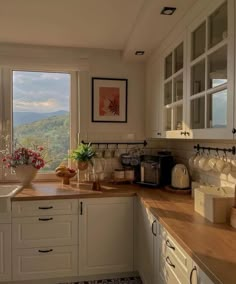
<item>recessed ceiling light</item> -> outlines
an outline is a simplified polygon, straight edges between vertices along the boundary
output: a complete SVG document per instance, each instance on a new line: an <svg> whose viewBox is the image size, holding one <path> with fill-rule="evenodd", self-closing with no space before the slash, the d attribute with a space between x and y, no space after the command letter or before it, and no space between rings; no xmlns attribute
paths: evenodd
<svg viewBox="0 0 236 284"><path fill-rule="evenodd" d="M141 56L144 55L145 52L140 50L141 51L137 51L136 50L135 55Z"/></svg>
<svg viewBox="0 0 236 284"><path fill-rule="evenodd" d="M176 8L177 7L164 7L161 12L162 15L171 15L175 12Z"/></svg>

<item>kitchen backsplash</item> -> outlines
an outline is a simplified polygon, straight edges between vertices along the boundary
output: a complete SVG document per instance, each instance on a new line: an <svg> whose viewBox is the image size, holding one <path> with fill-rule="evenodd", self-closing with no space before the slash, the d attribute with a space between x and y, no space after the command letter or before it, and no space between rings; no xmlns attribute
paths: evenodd
<svg viewBox="0 0 236 284"><path fill-rule="evenodd" d="M118 150L116 144L100 144L98 149L98 145L95 144L94 147L95 148L97 152L102 152L102 158L96 158L94 162L94 165L95 171L100 172L104 169L103 171L102 178L109 179L112 177L112 173L115 169L123 167L122 166L118 157L117 159L117 151L120 155L124 153L128 153L134 149L137 149L144 154L153 154L153 155L157 154L157 152L156 143L153 143L153 141L149 141L147 146L145 148L143 145L123 144L118 144ZM88 175L92 174L92 168L90 167L88 171L81 171L80 174L80 179L89 179L89 177L84 175ZM110 151L110 155L106 153Z"/></svg>
<svg viewBox="0 0 236 284"><path fill-rule="evenodd" d="M188 160L191 156L195 155L196 151L194 148L195 145L199 144L203 146L217 148L230 148L235 145L232 141L226 140L217 141L211 140L189 140L153 139L148 141L147 147L137 146L142 150L144 154L151 154L155 155L160 150L167 150L171 151L176 163L182 163L186 165L189 170L192 181L201 181L205 183L213 184L219 186L226 186L235 187L236 183L236 168L227 175L210 171L211 172L204 172L199 169L193 169L189 168ZM118 158L113 157L109 158L104 158L105 162L104 173L105 178L109 179L114 169L122 167L120 163ZM131 148L136 147L133 145L119 144L118 148L120 154L129 152ZM98 148L105 153L107 146L106 144L101 144ZM116 149L116 145L107 145L113 154ZM230 159L236 159L236 155L232 156L229 152L226 156ZM81 172L81 177L83 180L85 172ZM216 154L213 150L211 154ZM223 152L220 152L221 157L222 156Z"/></svg>
<svg viewBox="0 0 236 284"><path fill-rule="evenodd" d="M153 149L159 149L164 150L162 149L170 150L175 158L176 163L183 163L188 167L192 180L197 181L201 181L206 183L213 184L219 186L226 186L235 187L236 183L236 167L227 175L221 173L217 173L212 171L208 172L204 172L199 169L189 169L188 159L196 153L196 151L194 148L195 145L199 144L202 146L217 148L230 148L236 145L232 141L226 140L214 141L216 140L180 140L172 139L174 140L168 139L159 139L157 140L152 140L148 141L149 146ZM227 154L228 159L236 159L236 154L235 156L228 153ZM217 154L213 151L211 151L211 154ZM220 156L222 156L223 152L219 152Z"/></svg>

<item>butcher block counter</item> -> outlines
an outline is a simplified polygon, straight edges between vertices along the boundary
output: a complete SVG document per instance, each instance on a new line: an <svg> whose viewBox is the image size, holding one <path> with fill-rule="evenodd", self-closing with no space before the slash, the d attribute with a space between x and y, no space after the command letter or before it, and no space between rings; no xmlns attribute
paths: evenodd
<svg viewBox="0 0 236 284"><path fill-rule="evenodd" d="M25 188L11 199L15 201L40 200L58 199L85 198L122 197L129 196L138 196L143 203L184 249L207 275L211 278L214 283L236 284L236 230L226 224L212 224L194 211L194 204L190 195L183 195L167 192L161 189L150 189L144 188L134 185L123 185L105 184L101 186L102 191L92 191L92 184L84 184L67 186L63 186L58 183L35 183L32 188Z"/></svg>

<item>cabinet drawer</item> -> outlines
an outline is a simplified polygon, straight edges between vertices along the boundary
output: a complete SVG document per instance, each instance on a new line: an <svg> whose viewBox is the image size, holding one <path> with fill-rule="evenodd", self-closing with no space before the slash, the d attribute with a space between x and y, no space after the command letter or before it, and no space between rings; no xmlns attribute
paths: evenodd
<svg viewBox="0 0 236 284"><path fill-rule="evenodd" d="M189 256L175 240L170 235L163 227L161 227L160 234L161 234L160 245L160 250L163 256L171 255L174 256L179 265L182 267L182 272L183 270L186 275L187 278L188 269L191 267L191 259Z"/></svg>
<svg viewBox="0 0 236 284"><path fill-rule="evenodd" d="M53 200L31 201L21 201L13 202L12 205L12 217L26 216L51 215L58 215L73 214L77 214L78 210L78 200L68 199L64 200Z"/></svg>
<svg viewBox="0 0 236 284"><path fill-rule="evenodd" d="M64 247L50 247L30 249L19 249L13 250L13 280L22 280L39 279L43 279L47 278L75 276L77 275L77 246L66 246Z"/></svg>
<svg viewBox="0 0 236 284"><path fill-rule="evenodd" d="M183 270L182 272L182 267L181 267L176 259L176 258L171 255L167 254L166 256L160 255L160 276L162 280L163 283L174 284L189 284L186 273Z"/></svg>
<svg viewBox="0 0 236 284"><path fill-rule="evenodd" d="M77 244L78 240L78 216L74 215L70 215L58 216L49 215L47 216L32 217L12 218L12 246L15 248L25 248L46 246L73 245Z"/></svg>

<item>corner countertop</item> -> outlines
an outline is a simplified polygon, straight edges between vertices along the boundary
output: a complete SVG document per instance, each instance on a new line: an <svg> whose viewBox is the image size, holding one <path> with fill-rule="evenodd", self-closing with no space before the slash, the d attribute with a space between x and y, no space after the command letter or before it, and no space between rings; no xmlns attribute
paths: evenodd
<svg viewBox="0 0 236 284"><path fill-rule="evenodd" d="M148 189L133 185L102 184L102 191L91 191L92 184L84 184L67 186L63 186L58 183L37 183L31 188L24 189L12 198L13 201L42 200L55 199L76 198L113 197L138 196L142 202L185 250L214 283L236 284L236 230L226 224L212 224L194 211L194 204L190 195L183 195L167 192L161 189Z"/></svg>

